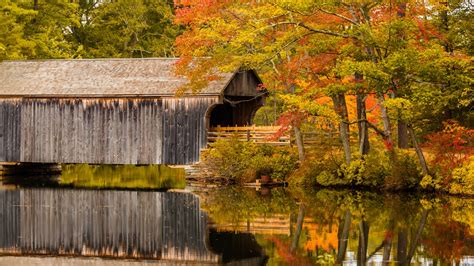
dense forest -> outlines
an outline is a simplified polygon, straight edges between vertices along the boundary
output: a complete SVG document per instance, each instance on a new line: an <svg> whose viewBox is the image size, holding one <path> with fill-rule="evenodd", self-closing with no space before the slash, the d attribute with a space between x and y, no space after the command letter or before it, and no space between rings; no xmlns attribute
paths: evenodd
<svg viewBox="0 0 474 266"><path fill-rule="evenodd" d="M11 1L7 0L0 3L0 60L9 59L39 59L62 58L95 58L118 57L169 57L175 55L173 46L176 37L181 31L181 27L173 23L173 4L163 0L132 0L128 1L94 0L65 1L59 0L27 0Z"/></svg>
<svg viewBox="0 0 474 266"><path fill-rule="evenodd" d="M222 71L234 71L238 69L257 69L271 95L254 120L261 124L279 123L282 131L292 132L296 147L291 149L259 147L250 143L218 143L215 150L206 155L203 164L222 161L223 167L215 168L217 173L229 173L234 180L248 180L264 172L279 178L286 178L293 184L301 186L354 186L393 189L416 189L437 190L458 194L474 194L474 168L473 55L474 21L472 1L356 0L262 0L192 0L171 2L164 0L81 0L77 1L45 0L7 0L0 3L0 60L66 58L140 57L182 57L176 68L177 73L188 77L192 81L187 88L197 91L207 84L216 68ZM338 143L304 146L303 133L309 131L337 132Z"/></svg>

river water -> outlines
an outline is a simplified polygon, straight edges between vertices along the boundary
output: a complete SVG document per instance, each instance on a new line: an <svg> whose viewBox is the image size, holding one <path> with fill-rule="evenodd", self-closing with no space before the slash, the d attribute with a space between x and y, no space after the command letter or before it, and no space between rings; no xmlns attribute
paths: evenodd
<svg viewBox="0 0 474 266"><path fill-rule="evenodd" d="M202 188L186 186L183 171L166 167L108 166L64 166L60 176L19 176L3 178L0 189L0 265L141 265L184 265L188 264L207 265L221 264L234 265L404 265L474 265L474 199L406 193L389 194L343 190L290 190L285 188L261 189L236 187Z"/></svg>

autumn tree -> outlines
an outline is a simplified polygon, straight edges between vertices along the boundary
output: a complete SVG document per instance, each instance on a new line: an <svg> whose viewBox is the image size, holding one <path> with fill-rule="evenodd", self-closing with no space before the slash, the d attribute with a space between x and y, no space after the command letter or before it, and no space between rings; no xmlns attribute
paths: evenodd
<svg viewBox="0 0 474 266"><path fill-rule="evenodd" d="M341 140L345 153L346 163L351 163L352 151L349 146L349 125L358 124L358 152L366 155L369 151L369 129L381 137L389 151L393 150L395 137L401 139L400 148L407 148L407 133L411 133L412 144L416 149L425 175L428 171L416 134L421 117L420 110L426 110L427 101L436 102L447 96L444 90L448 87L463 95L469 94L472 81L469 72L469 58L462 53L456 53L440 50L443 37L436 24L441 6L436 2L400 1L293 1L283 0L261 1L187 1L178 3L176 22L186 27L186 31L177 40L177 50L183 57L178 70L194 80L200 80L202 86L217 66L221 71L232 71L238 68L253 68L278 81L272 81L274 89L288 92L290 87L293 96L285 97L289 111L310 115L329 115L326 108L318 104L317 99L326 96L330 97L338 121ZM349 121L347 102L348 95L355 95L357 118ZM455 98L454 106L463 106L470 101L462 96ZM378 121L369 121L368 116L376 108L380 114ZM367 110L367 100L371 97L377 100L376 107ZM290 61L297 62L298 67L285 74ZM434 88L440 91L440 95L425 95ZM394 132L393 125L398 125L398 136ZM439 80L446 76L449 80Z"/></svg>

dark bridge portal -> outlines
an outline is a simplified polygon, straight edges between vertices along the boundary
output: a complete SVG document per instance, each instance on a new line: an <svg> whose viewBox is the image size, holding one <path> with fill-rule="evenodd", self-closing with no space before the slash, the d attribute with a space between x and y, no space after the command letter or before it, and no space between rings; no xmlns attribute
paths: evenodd
<svg viewBox="0 0 474 266"><path fill-rule="evenodd" d="M244 126L253 124L253 119L256 112L263 104L263 97L226 97L224 104L219 104L212 108L210 116L210 127L223 126Z"/></svg>
<svg viewBox="0 0 474 266"><path fill-rule="evenodd" d="M222 103L215 105L210 108L208 115L209 123L210 127L223 126L244 126L252 124L255 113L260 107L264 105L264 100L268 92L257 90L261 82L257 75L252 71L249 72L238 72L234 77L224 92Z"/></svg>

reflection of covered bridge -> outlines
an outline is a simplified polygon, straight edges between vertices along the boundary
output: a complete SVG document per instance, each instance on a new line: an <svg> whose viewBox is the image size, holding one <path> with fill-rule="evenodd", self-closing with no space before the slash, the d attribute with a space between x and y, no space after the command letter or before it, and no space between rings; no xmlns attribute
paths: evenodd
<svg viewBox="0 0 474 266"><path fill-rule="evenodd" d="M95 59L85 60L7 61L0 64L0 162L67 163L124 164L188 164L198 161L200 152L207 144L207 132L210 126L241 126L250 124L257 109L263 104L265 92L257 90L260 80L254 71L243 71L230 74L221 74L221 79L212 82L198 94L186 94L182 97L175 97L177 89L188 81L173 74L173 65L178 59Z"/></svg>
<svg viewBox="0 0 474 266"><path fill-rule="evenodd" d="M0 190L0 234L0 255L53 255L156 259L179 262L192 262L198 264L214 264L231 261L237 265L241 262L252 261L257 263L241 265L262 265L264 258L263 252L253 236L246 234L232 234L208 232L208 215L200 209L200 198L188 193L171 193L128 191L45 189L23 189L19 190ZM247 247L242 252L235 251L243 246ZM226 243L227 251L220 248ZM222 241L231 239L231 244Z"/></svg>
<svg viewBox="0 0 474 266"><path fill-rule="evenodd" d="M200 210L198 198L191 194L183 193L164 193L124 191L63 190L45 189L24 189L20 190L0 190L0 199L3 203L0 207L0 254L30 254L63 255L102 256L175 260L185 260L201 262L216 262L220 260L219 255L212 252L208 244L207 215Z"/></svg>

